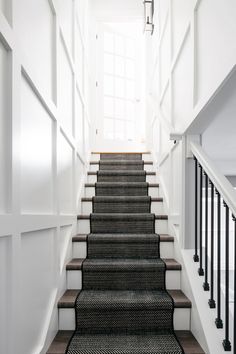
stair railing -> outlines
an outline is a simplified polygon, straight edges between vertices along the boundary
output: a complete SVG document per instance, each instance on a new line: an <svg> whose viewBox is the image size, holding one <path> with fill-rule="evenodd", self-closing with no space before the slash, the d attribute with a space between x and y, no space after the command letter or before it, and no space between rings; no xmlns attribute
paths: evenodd
<svg viewBox="0 0 236 354"><path fill-rule="evenodd" d="M234 225L234 297L233 336L234 352L236 352L236 191L224 175L217 169L199 144L195 143L191 143L191 149L195 162L195 252L193 258L195 262L199 262L198 274L204 278L203 287L204 291L210 291L210 297L208 303L211 310L216 308L217 316L215 322L217 328L224 328L225 337L222 343L225 351L231 351L230 331L229 284L229 255L230 251L229 232L230 215L231 213ZM222 318L221 298L222 276L222 260L224 255L225 261L225 284L224 321ZM225 220L225 225L224 234L222 234L222 212L221 207L223 203L225 209L224 214ZM222 250L223 241L226 249ZM216 198L216 213L215 210L215 196ZM216 277L215 274L215 260L216 262ZM207 218L210 216L210 223ZM210 233L208 225L210 224Z"/></svg>

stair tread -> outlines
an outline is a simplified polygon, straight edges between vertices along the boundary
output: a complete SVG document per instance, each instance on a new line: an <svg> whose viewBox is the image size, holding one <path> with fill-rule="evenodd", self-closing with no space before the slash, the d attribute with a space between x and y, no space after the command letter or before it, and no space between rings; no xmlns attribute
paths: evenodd
<svg viewBox="0 0 236 354"><path fill-rule="evenodd" d="M69 270L81 270L82 268L83 263L86 259L74 258L66 265L66 269ZM168 259L164 258L166 259L162 259L166 265L166 269L169 270L173 270L178 271L176 270L181 270L182 268L181 264L174 259ZM128 261L134 265L140 266L141 264L145 265L149 265L154 264L158 262L159 258L155 259L128 259ZM98 263L100 262L108 264L112 261L110 259L89 259L91 264L92 263ZM120 258L114 259L115 258L112 259L113 265L115 261L116 263L117 261L117 265L122 264L123 261L124 263L124 259L118 259Z"/></svg>
<svg viewBox="0 0 236 354"><path fill-rule="evenodd" d="M100 160L100 162L102 161L103 164L118 164L116 165L123 164L136 164L140 165L144 163L144 165L153 165L153 162L151 161L135 160L115 160L115 159L113 160ZM90 161L90 165L98 165L99 163L99 161Z"/></svg>
<svg viewBox="0 0 236 354"><path fill-rule="evenodd" d="M78 234L74 236L73 235L72 242L86 242L88 237L88 234Z"/></svg>
<svg viewBox="0 0 236 354"><path fill-rule="evenodd" d="M178 339L184 350L185 354L205 354L205 353L191 332L192 331L175 331L175 333ZM75 331L58 331L50 347L47 352L47 354L65 354L66 350L67 347L72 336L74 332Z"/></svg>
<svg viewBox="0 0 236 354"><path fill-rule="evenodd" d="M66 266L66 270L80 270L82 269L82 265L84 261L84 259L78 258L74 258L69 262L68 262Z"/></svg>
<svg viewBox="0 0 236 354"><path fill-rule="evenodd" d="M96 196L97 200L101 199L105 200L106 198L109 202L109 200L127 200L134 201L138 199L140 200L141 199L146 200L150 197L146 196L139 196L141 197L133 196ZM91 202L93 201L93 197L84 197L80 199L82 200L80 201L85 202ZM151 202L163 202L163 198L151 198Z"/></svg>
<svg viewBox="0 0 236 354"><path fill-rule="evenodd" d="M107 173L109 174L113 173L120 174L139 174L140 170L125 170L127 171L123 170L102 170L103 174ZM150 171L146 171L146 175L148 176L152 175L150 176L155 176L156 174L156 172ZM97 171L88 171L88 175L93 175L97 176Z"/></svg>
<svg viewBox="0 0 236 354"><path fill-rule="evenodd" d="M105 213L107 214L101 213L92 213L90 214L81 214L77 216L77 219L80 220L90 220L90 216L93 215L94 217L94 215L98 216L103 217L115 218L119 215L119 216L130 217L132 216L132 219L139 218L142 216L149 216L154 214L148 213L136 213L132 214L124 213ZM168 220L168 215L155 215L155 219L158 220Z"/></svg>
<svg viewBox="0 0 236 354"><path fill-rule="evenodd" d="M74 308L75 302L80 292L80 290L66 290L62 297L60 299L58 303L58 307L61 308ZM175 308L191 308L191 302L181 290L168 290L168 292L173 299ZM152 293L156 293L154 292L152 291Z"/></svg>
<svg viewBox="0 0 236 354"><path fill-rule="evenodd" d="M135 185L142 184L147 184L147 182L95 182L100 184L102 184L100 183L107 184L109 187L109 183L114 185L117 184L117 186L121 185L122 183L122 185L131 186L135 184ZM158 188L159 186L159 184L157 183L148 183L149 188ZM85 183L85 187L88 188L88 187L92 188L91 187L95 188L95 183Z"/></svg>
<svg viewBox="0 0 236 354"><path fill-rule="evenodd" d="M130 152L124 152L120 151L116 152L99 151L99 152L94 151L90 153L93 154L125 154L129 155L134 154L151 154L151 152L150 151L146 151Z"/></svg>
<svg viewBox="0 0 236 354"><path fill-rule="evenodd" d="M72 239L72 242L86 242L88 237L88 234L77 234L79 235L75 235ZM161 234L159 235L160 237L160 241L163 242L174 242L174 237L167 234ZM117 233L116 235L118 235Z"/></svg>

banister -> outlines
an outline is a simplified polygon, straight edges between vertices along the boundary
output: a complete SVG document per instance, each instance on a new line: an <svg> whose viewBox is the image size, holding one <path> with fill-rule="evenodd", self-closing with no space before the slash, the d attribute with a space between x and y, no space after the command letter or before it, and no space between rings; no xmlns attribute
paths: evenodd
<svg viewBox="0 0 236 354"><path fill-rule="evenodd" d="M204 151L199 143L192 142L190 145L192 153L197 159L215 187L223 198L225 202L228 206L232 213L232 214L236 216L236 191L231 184L227 179L219 170Z"/></svg>

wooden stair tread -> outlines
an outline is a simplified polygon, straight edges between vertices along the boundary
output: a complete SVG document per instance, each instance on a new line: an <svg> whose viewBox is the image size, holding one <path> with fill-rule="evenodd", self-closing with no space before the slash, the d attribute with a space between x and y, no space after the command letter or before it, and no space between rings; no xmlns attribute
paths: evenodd
<svg viewBox="0 0 236 354"><path fill-rule="evenodd" d="M85 202L92 202L93 198L91 197L84 197L80 199L82 200L80 201ZM157 198L151 198L151 202L163 202L163 198L159 197ZM114 199L115 196L110 196L110 198ZM131 197L132 199L132 196L123 196L128 198ZM102 198L106 198L107 196L102 197L101 195Z"/></svg>
<svg viewBox="0 0 236 354"><path fill-rule="evenodd" d="M78 234L72 238L72 242L87 242L88 234Z"/></svg>
<svg viewBox="0 0 236 354"><path fill-rule="evenodd" d="M66 265L66 270L81 270L83 262L86 259L74 258ZM172 270L177 271L182 269L182 268L181 264L174 259L163 259L166 265L166 269L168 270Z"/></svg>
<svg viewBox="0 0 236 354"><path fill-rule="evenodd" d="M99 163L99 161L90 161L90 165L98 165ZM151 161L144 161L144 165L153 165L153 162ZM111 160L117 162L118 165L119 163L119 161L130 161L128 160ZM141 160L131 160L134 161L143 161ZM103 160L106 161L110 161L108 160Z"/></svg>
<svg viewBox="0 0 236 354"><path fill-rule="evenodd" d="M58 308L74 308L76 299L80 292L80 290L66 290L62 297L60 299L58 303ZM175 308L191 308L191 302L181 290L168 290L168 292L172 297L174 301L174 304Z"/></svg>
<svg viewBox="0 0 236 354"><path fill-rule="evenodd" d="M90 214L80 214L77 216L77 220L90 220ZM168 215L155 215L155 219L158 220L168 220ZM108 214L110 213L106 213L104 214L110 215L112 216L117 214L118 213L114 213ZM135 213L131 215L136 215ZM124 213L125 215L128 213ZM141 213L141 214L145 214L145 213ZM95 213L98 214L99 216L99 213ZM146 214L150 214L148 213L146 213ZM103 214L102 212L101 214ZM139 215L138 213L137 215Z"/></svg>
<svg viewBox="0 0 236 354"><path fill-rule="evenodd" d="M100 151L98 152L91 152L91 154L128 154L126 155L135 154L151 154L151 152L150 151L142 152L144 151L140 152L103 152L105 151L101 152Z"/></svg>
<svg viewBox="0 0 236 354"><path fill-rule="evenodd" d="M175 331L176 335L178 339L184 350L185 354L205 354L205 353L193 335L190 331ZM50 347L47 352L47 354L65 354L66 350L67 347L72 336L74 332L72 331L58 331Z"/></svg>
<svg viewBox="0 0 236 354"><path fill-rule="evenodd" d="M130 184L128 183L140 183L138 182L99 182L102 183L107 183L105 184L113 183L111 184L118 183L116 184L122 183L128 185ZM149 188L158 188L159 186L159 184L157 183L149 183ZM91 187L89 188L94 187L95 189L95 183L85 183L85 187ZM142 183L146 183L144 182L139 182Z"/></svg>
<svg viewBox="0 0 236 354"><path fill-rule="evenodd" d="M69 263L68 262L66 266L66 270L80 270L82 269L82 265L84 260L85 259L76 258L72 259Z"/></svg>
<svg viewBox="0 0 236 354"><path fill-rule="evenodd" d="M151 175L154 176L156 175L156 172L148 171L146 171L146 175L149 176ZM88 171L88 175L94 175L92 176L97 175L97 171ZM109 171L110 173L110 170Z"/></svg>
<svg viewBox="0 0 236 354"><path fill-rule="evenodd" d="M72 238L72 242L87 242L88 234L79 234L77 235ZM167 234L161 234L160 237L160 241L163 242L174 242L174 237Z"/></svg>
<svg viewBox="0 0 236 354"><path fill-rule="evenodd" d="M166 269L169 270L181 270L182 268L181 264L177 261L174 259L170 259L164 258L166 259L161 259L165 262L166 266Z"/></svg>

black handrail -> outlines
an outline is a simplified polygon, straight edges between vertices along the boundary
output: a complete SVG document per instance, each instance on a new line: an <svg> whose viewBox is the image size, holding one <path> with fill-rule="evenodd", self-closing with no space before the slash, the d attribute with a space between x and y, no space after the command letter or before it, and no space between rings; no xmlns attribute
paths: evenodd
<svg viewBox="0 0 236 354"><path fill-rule="evenodd" d="M223 328L221 301L221 251L222 253L221 244L221 219L222 197L212 181L195 156L194 155L195 165L195 251L193 258L194 262L199 262L198 274L204 277L203 289L206 291L210 290L210 298L208 302L210 309L216 308L217 314L215 322L217 328ZM230 213L228 204L224 200L223 204L225 208L225 286L224 321L224 326L225 336L222 344L225 351L231 351L230 332L229 288L229 252L230 248L229 241L229 217ZM234 223L234 234L235 238L234 251L234 312L233 335L234 351L236 354L236 217L232 215ZM203 187L205 188L205 236L204 265L203 263ZM211 232L209 236L208 219L210 217ZM215 193L217 204L217 212L214 211L215 205ZM214 267L216 259L216 277L214 274ZM215 220L216 222L216 241L215 238ZM216 286L216 299L214 292ZM203 186L203 175L205 177ZM215 246L218 248L215 253ZM210 254L210 261L207 259ZM208 273L208 263L210 268ZM210 198L210 207L209 204L209 196Z"/></svg>

